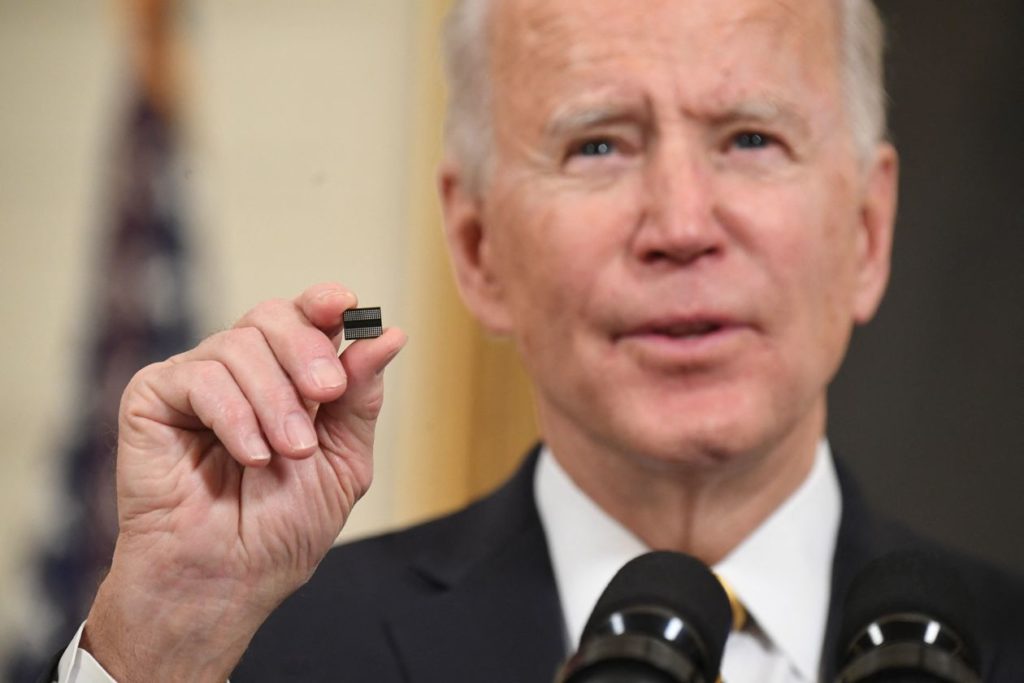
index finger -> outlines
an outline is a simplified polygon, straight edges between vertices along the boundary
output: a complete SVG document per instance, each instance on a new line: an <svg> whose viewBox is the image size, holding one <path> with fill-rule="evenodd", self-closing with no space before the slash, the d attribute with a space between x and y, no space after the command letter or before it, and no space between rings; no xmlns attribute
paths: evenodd
<svg viewBox="0 0 1024 683"><path fill-rule="evenodd" d="M337 282L327 282L313 285L301 293L295 300L295 304L312 325L319 329L332 339L342 332L342 315L345 310L356 307L358 303L357 296L350 290Z"/></svg>

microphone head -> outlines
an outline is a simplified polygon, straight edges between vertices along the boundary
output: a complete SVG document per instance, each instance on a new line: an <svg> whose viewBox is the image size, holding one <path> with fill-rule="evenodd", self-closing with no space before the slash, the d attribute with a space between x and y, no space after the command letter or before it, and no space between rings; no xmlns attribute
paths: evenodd
<svg viewBox="0 0 1024 683"><path fill-rule="evenodd" d="M933 659L956 659L974 671L978 669L972 601L966 585L957 573L944 562L939 554L920 550L903 550L881 557L869 563L852 583L846 597L839 643L847 649L841 654L839 670L843 670L859 657L862 663L869 652L876 662L887 660L877 654L884 648L912 648L921 652L928 651ZM932 677L924 680L960 680L956 678Z"/></svg>
<svg viewBox="0 0 1024 683"><path fill-rule="evenodd" d="M732 616L728 598L719 581L703 563L688 555L665 551L657 551L642 555L625 564L613 578L598 601L584 629L580 644L580 655L590 644L618 636L636 634L651 641L658 640L681 653L711 682L717 678L725 642L731 628Z"/></svg>
<svg viewBox="0 0 1024 683"><path fill-rule="evenodd" d="M706 565L689 555L667 551L653 551L637 557L623 565L610 582L600 597L583 631L581 642L613 613L627 607L646 604L663 606L683 617L700 633L710 639L713 634L721 634L719 657L731 625L732 617L727 595L718 580Z"/></svg>

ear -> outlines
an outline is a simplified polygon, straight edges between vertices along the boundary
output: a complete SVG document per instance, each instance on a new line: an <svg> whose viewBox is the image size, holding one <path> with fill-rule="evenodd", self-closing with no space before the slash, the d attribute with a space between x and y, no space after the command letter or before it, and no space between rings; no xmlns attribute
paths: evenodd
<svg viewBox="0 0 1024 683"><path fill-rule="evenodd" d="M858 256L857 286L854 303L854 319L859 325L868 322L874 315L882 299L890 274L892 243L898 191L898 156L894 147L889 142L879 145L869 168L863 190L857 246Z"/></svg>
<svg viewBox="0 0 1024 683"><path fill-rule="evenodd" d="M459 163L447 159L439 168L438 181L443 213L445 237L459 291L466 306L489 333L503 336L509 334L512 328L505 292L498 273L495 269L495 240L484 220L485 191L473 187Z"/></svg>

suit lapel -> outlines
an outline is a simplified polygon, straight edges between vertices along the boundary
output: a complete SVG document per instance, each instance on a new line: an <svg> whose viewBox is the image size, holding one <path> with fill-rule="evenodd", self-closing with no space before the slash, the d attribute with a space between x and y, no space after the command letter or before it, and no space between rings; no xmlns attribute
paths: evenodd
<svg viewBox="0 0 1024 683"><path fill-rule="evenodd" d="M537 456L536 448L515 476L502 488L451 521L415 558L412 570L432 589L388 616L389 631L410 683L434 683L458 681L486 681L496 683L549 682L566 651L562 614L542 526L533 500L533 474Z"/></svg>
<svg viewBox="0 0 1024 683"><path fill-rule="evenodd" d="M514 477L498 491L457 516L415 556L413 571L431 588L388 616L389 631L409 683L450 683L454 681L487 681L491 683L548 683L567 651L563 620L545 538L533 496L533 478L538 450L534 450ZM843 599L854 577L868 561L894 549L915 544L915 537L899 525L880 522L870 511L846 469L837 462L842 498L842 512L833 565L831 598L822 657L822 680L834 680Z"/></svg>

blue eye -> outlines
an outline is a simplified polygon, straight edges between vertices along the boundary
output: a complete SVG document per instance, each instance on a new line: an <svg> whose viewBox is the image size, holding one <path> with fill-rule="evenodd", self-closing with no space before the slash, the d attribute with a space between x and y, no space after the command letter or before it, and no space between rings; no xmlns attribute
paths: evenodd
<svg viewBox="0 0 1024 683"><path fill-rule="evenodd" d="M735 146L741 149L757 149L766 147L771 141L769 137L760 133L747 132L737 135L734 139Z"/></svg>
<svg viewBox="0 0 1024 683"><path fill-rule="evenodd" d="M593 140L582 143L577 149L577 153L583 156L604 156L610 154L615 151L614 144L607 140Z"/></svg>

